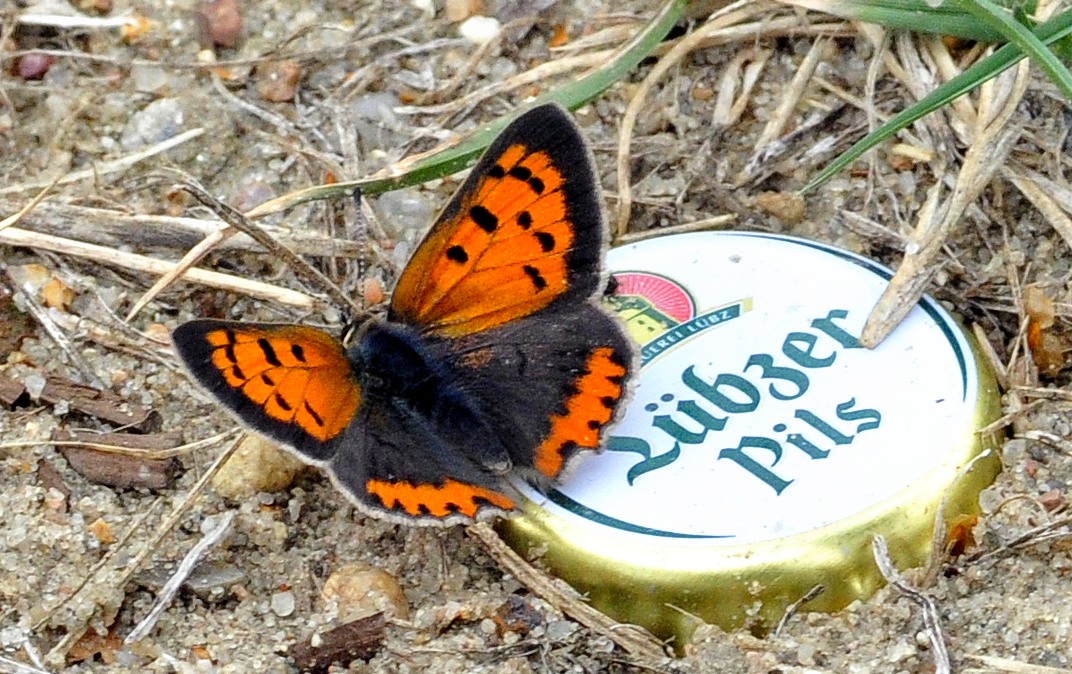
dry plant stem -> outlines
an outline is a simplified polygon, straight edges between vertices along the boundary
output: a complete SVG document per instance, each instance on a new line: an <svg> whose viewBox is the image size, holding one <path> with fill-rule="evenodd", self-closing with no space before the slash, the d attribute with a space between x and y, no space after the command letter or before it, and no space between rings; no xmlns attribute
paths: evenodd
<svg viewBox="0 0 1072 674"><path fill-rule="evenodd" d="M808 81L814 73L820 62L827 40L820 38L814 42L797 69L792 79L785 89L781 100L771 116L756 142L756 154L762 153L765 146L782 135L805 91Z"/></svg>
<svg viewBox="0 0 1072 674"><path fill-rule="evenodd" d="M980 324L976 323L972 323L972 331L978 346L989 365L997 380L999 388L1004 391L1009 389L1009 382L1005 367L987 334ZM989 431L986 429L979 431L984 433Z"/></svg>
<svg viewBox="0 0 1072 674"><path fill-rule="evenodd" d="M1043 525L1031 529L995 549L977 552L962 559L961 566L965 567L974 563L980 563L987 560L1008 556L1017 550L1056 538L1072 538L1072 532L1066 530L1059 532L1055 530L1072 526L1072 516L1066 516Z"/></svg>
<svg viewBox="0 0 1072 674"><path fill-rule="evenodd" d="M150 633L161 615L167 608L182 585L207 551L219 543L230 530L237 511L231 510L220 515L215 528L201 539L185 556L174 574L168 579L146 617L132 630L124 640L124 645L128 645L142 639Z"/></svg>
<svg viewBox="0 0 1072 674"><path fill-rule="evenodd" d="M873 555L881 573L893 589L915 602L922 610L925 629L930 642L935 663L935 674L951 674L951 665L940 621L940 615L937 604L934 599L909 585L899 574L890 559L885 539L881 536L875 536L872 541Z"/></svg>
<svg viewBox="0 0 1072 674"><path fill-rule="evenodd" d="M147 459L160 460L184 455L202 448L217 444L240 432L236 430L231 430L208 438L167 449L141 449L98 443L74 441L48 440L6 443L0 444L0 451L47 445L55 447L73 447L91 449L104 453Z"/></svg>
<svg viewBox="0 0 1072 674"><path fill-rule="evenodd" d="M159 275L165 274L174 267L174 263L74 240L32 232L14 227L0 231L0 245L7 245L41 249L94 260L129 270ZM320 301L301 292L217 272L194 268L187 271L182 278L186 281L226 290L303 309L313 309Z"/></svg>
<svg viewBox="0 0 1072 674"><path fill-rule="evenodd" d="M31 632L36 632L49 623L55 613L77 595L97 574L103 568L107 565L120 550L125 550L126 544L135 532L139 530L142 524L152 516L163 502L162 497L157 497L135 521L110 549L90 570L77 586L71 590L69 594L52 607L35 623L31 627Z"/></svg>
<svg viewBox="0 0 1072 674"><path fill-rule="evenodd" d="M546 62L502 81L483 87L461 97L441 104L424 106L414 105L399 106L393 109L396 114L452 114L466 109L492 97L538 82L566 74L579 69L597 67L604 64L615 54L617 50L606 50L592 53L562 58Z"/></svg>
<svg viewBox="0 0 1072 674"><path fill-rule="evenodd" d="M1040 175L1021 166L1013 165L1002 169L1002 175L1011 181L1017 188L1046 219L1053 229L1058 233L1068 246L1072 249L1072 219L1051 195L1049 181L1044 179Z"/></svg>
<svg viewBox="0 0 1072 674"><path fill-rule="evenodd" d="M25 664L0 655L0 674L50 674L49 671Z"/></svg>
<svg viewBox="0 0 1072 674"><path fill-rule="evenodd" d="M476 539L487 553L501 568L527 587L532 592L578 622L608 638L631 655L652 660L662 660L666 658L662 645L648 634L639 628L618 623L581 600L573 593L562 590L549 577L530 565L520 556L505 544L487 523L479 523L467 527L467 534Z"/></svg>
<svg viewBox="0 0 1072 674"><path fill-rule="evenodd" d="M311 265L274 239L263 230L237 211L209 194L196 180L186 177L182 187L215 213L230 226L246 234L263 246L268 251L290 267L296 274L325 292L338 307L347 307L356 315L362 310L352 299L344 293L329 279Z"/></svg>
<svg viewBox="0 0 1072 674"><path fill-rule="evenodd" d="M68 173L57 179L32 181L8 186L0 189L0 195L41 189L55 185L64 185L85 179L94 178L125 170L144 160L173 148L201 136L205 131L201 128L195 128L164 141L117 159L96 164L91 168Z"/></svg>
<svg viewBox="0 0 1072 674"><path fill-rule="evenodd" d="M37 207L45 198L55 184L59 180L60 176L56 176L49 185L45 187L29 202L14 214L0 221L0 231L12 226L20 221Z"/></svg>
<svg viewBox="0 0 1072 674"><path fill-rule="evenodd" d="M987 669L967 668L960 670L965 674L1072 674L1072 669L1029 664L1005 658L969 654L965 657L985 665Z"/></svg>
<svg viewBox="0 0 1072 674"><path fill-rule="evenodd" d="M161 542L181 520L208 483L235 451L246 434L242 432L217 458L209 468L193 486L181 502L158 528L152 537L142 547L134 558L125 566L118 579L109 579L109 582L118 587L124 587L145 561L158 547ZM46 662L52 665L62 664L71 646L79 640L86 630L88 623L83 623L73 629L46 655Z"/></svg>
<svg viewBox="0 0 1072 674"><path fill-rule="evenodd" d="M764 12L771 6L767 3L750 0L739 0L715 14L704 24L682 39L663 57L658 61L651 71L637 87L624 115L620 127L617 159L618 207L614 236L619 237L627 233L632 204L629 161L631 140L637 119L655 85L690 52L698 48L709 38L728 26Z"/></svg>
<svg viewBox="0 0 1072 674"><path fill-rule="evenodd" d="M107 389L104 385L75 349L67 337L51 318L48 311L38 303L31 292L24 289L12 269L7 269L6 274L14 291L22 296L29 312L42 327L46 333L68 357L72 365L79 371L85 382L89 383L99 389Z"/></svg>
<svg viewBox="0 0 1072 674"><path fill-rule="evenodd" d="M825 590L824 585L815 585L802 596L787 607L772 634L776 637L780 634L791 619L795 615L802 605L821 595Z"/></svg>
<svg viewBox="0 0 1072 674"><path fill-rule="evenodd" d="M21 229L113 248L127 246L137 249L157 248L186 250L219 230L219 220L203 220L198 218L128 213L116 210L72 205L63 203L45 202L21 216ZM354 258L361 252L355 242L303 231L292 231L283 227L263 225L265 230L300 255L324 255L328 250L333 257ZM263 251L262 247L242 233L220 243L219 250ZM22 203L12 199L0 199L0 214L26 210ZM18 218L18 213L7 219Z"/></svg>
<svg viewBox="0 0 1072 674"><path fill-rule="evenodd" d="M864 347L873 348L883 341L918 302L936 268L937 259L950 233L999 168L1020 134L1020 128L1006 126L1028 85L1028 64L1024 61L1015 69L1013 87L1010 95L992 115L980 105L976 138L967 154L952 193L936 214L936 221L922 214L902 263L870 314L861 335L860 342Z"/></svg>
<svg viewBox="0 0 1072 674"><path fill-rule="evenodd" d="M99 29L120 28L126 26L137 26L139 18L130 11L120 16L106 17L95 17L73 14L69 15L24 13L16 15L15 20L17 24L66 29L72 28L83 29Z"/></svg>
<svg viewBox="0 0 1072 674"><path fill-rule="evenodd" d="M125 318L125 322L130 322L139 312L162 292L181 277L221 243L238 232L230 226L217 229L214 233L206 237L198 244L192 248L176 263L172 269L158 279L134 304Z"/></svg>
<svg viewBox="0 0 1072 674"><path fill-rule="evenodd" d="M638 232L629 232L617 238L614 244L626 244L667 235L710 230L731 224L737 220L737 216L733 214L726 214L696 221Z"/></svg>

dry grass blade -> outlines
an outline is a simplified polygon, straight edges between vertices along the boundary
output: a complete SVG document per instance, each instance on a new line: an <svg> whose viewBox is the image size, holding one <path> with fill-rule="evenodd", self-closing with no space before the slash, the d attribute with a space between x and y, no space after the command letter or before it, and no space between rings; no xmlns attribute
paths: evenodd
<svg viewBox="0 0 1072 674"><path fill-rule="evenodd" d="M349 307L354 314L361 314L361 307L357 305L351 297L344 293L329 279L318 270L276 240L236 210L212 196L199 182L186 175L182 187L204 205L208 207L231 227L246 234L259 243L268 251L290 267L299 276L326 293L338 307Z"/></svg>
<svg viewBox="0 0 1072 674"><path fill-rule="evenodd" d="M1010 659L990 656L967 654L967 658L978 662L986 666L986 669L968 668L962 670L964 674L1072 674L1072 669L1029 664Z"/></svg>
<svg viewBox="0 0 1072 674"><path fill-rule="evenodd" d="M40 249L84 258L130 270L158 275L166 274L174 267L174 263L70 239L31 232L13 226L0 232L0 244ZM183 274L184 280L303 309L311 309L319 305L319 300L300 292L217 272L193 268Z"/></svg>
<svg viewBox="0 0 1072 674"><path fill-rule="evenodd" d="M145 617L124 639L124 644L128 645L140 640L149 634L180 588L205 553L220 542L230 530L237 511L231 510L217 516L214 528L199 541L185 556L174 573L161 590L153 606Z"/></svg>
<svg viewBox="0 0 1072 674"><path fill-rule="evenodd" d="M662 645L641 628L620 624L590 606L573 592L564 591L550 578L529 564L519 555L505 544L487 523L478 523L467 528L467 533L478 541L484 549L501 568L539 597L553 605L567 615L611 640L628 653L652 661L660 661L667 658Z"/></svg>
<svg viewBox="0 0 1072 674"><path fill-rule="evenodd" d="M951 666L944 634L941 627L939 610L937 604L933 598L921 592L907 583L899 574L890 559L885 539L881 536L874 536L872 545L874 558L883 576L894 590L914 601L922 610L925 628L932 650L935 663L935 674L951 674Z"/></svg>
<svg viewBox="0 0 1072 674"><path fill-rule="evenodd" d="M220 228L215 232L204 239L197 245L191 249L176 263L172 269L158 279L134 304L125 317L125 321L129 322L147 305L168 287L184 275L222 242L234 235L238 230L230 226Z"/></svg>
<svg viewBox="0 0 1072 674"><path fill-rule="evenodd" d="M21 183L0 188L0 195L16 193L46 188L56 185L63 185L86 179L95 178L125 170L144 160L164 152L201 136L205 130L201 128L195 128L138 151L117 159L99 163L88 169L70 172L57 178Z"/></svg>
<svg viewBox="0 0 1072 674"><path fill-rule="evenodd" d="M29 202L18 211L12 215L0 221L0 231L1 231L16 224L35 209L45 198L58 181L61 176L56 176L49 185L45 187Z"/></svg>
<svg viewBox="0 0 1072 674"><path fill-rule="evenodd" d="M614 237L619 238L627 232L632 206L629 163L631 138L640 112L646 106L649 95L659 81L686 56L726 27L753 17L767 11L771 5L765 2L752 2L748 0L739 0L710 16L707 22L679 41L666 55L661 58L638 86L621 121L617 156L618 208Z"/></svg>
<svg viewBox="0 0 1072 674"><path fill-rule="evenodd" d="M245 435L244 433L238 436L217 458L193 486L180 503L157 529L151 538L142 546L137 555L125 565L117 578L110 579L107 581L117 587L124 587L147 559L158 547L161 542L185 515L209 482L237 449ZM88 626L88 620L94 616L89 615L76 628L69 628L69 632L64 637L46 656L46 662L55 665L62 664L71 646L81 638ZM72 594L68 601L76 595Z"/></svg>
<svg viewBox="0 0 1072 674"><path fill-rule="evenodd" d="M817 39L813 44L796 70L793 78L785 88L783 97L778 104L756 142L756 154L760 154L765 146L783 134L797 106L807 89L806 84L813 75L820 63L827 43L825 39Z"/></svg>
<svg viewBox="0 0 1072 674"><path fill-rule="evenodd" d="M1020 134L1020 128L1008 124L1028 85L1028 63L1022 62L1011 72L997 78L998 85L987 84L983 89L1006 84L1009 96L998 99L985 96L981 98L974 143L969 148L951 195L931 216L925 208L900 266L870 314L860 337L861 344L869 348L875 347L891 332L919 301L937 267L937 260L948 237L965 212L997 172ZM1011 76L1012 83L1001 82Z"/></svg>

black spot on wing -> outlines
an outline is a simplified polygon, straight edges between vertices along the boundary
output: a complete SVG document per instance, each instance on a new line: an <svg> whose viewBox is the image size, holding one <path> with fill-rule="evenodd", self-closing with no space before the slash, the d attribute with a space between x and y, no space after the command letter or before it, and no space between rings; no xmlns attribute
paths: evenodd
<svg viewBox="0 0 1072 674"><path fill-rule="evenodd" d="M521 211L517 217L517 222L519 226L523 229L527 230L531 227L532 223L532 218L531 214L527 211Z"/></svg>
<svg viewBox="0 0 1072 674"><path fill-rule="evenodd" d="M531 170L523 166L515 166L509 170L508 175L523 181L527 181L531 178L532 174Z"/></svg>
<svg viewBox="0 0 1072 674"><path fill-rule="evenodd" d="M536 268L530 265L524 265L523 270L532 282L536 290L539 291L547 287L547 282Z"/></svg>
<svg viewBox="0 0 1072 674"><path fill-rule="evenodd" d="M462 264L468 261L469 257L467 253L463 247L459 245L454 245L447 249L446 254L447 258L452 261L457 263Z"/></svg>
<svg viewBox="0 0 1072 674"><path fill-rule="evenodd" d="M302 345L295 343L291 343L291 352L295 359L302 363L305 363L304 351Z"/></svg>
<svg viewBox="0 0 1072 674"><path fill-rule="evenodd" d="M505 170L500 164L495 164L488 170L487 175L493 178L499 179L503 178L506 174Z"/></svg>
<svg viewBox="0 0 1072 674"><path fill-rule="evenodd" d="M477 225L486 232L491 233L497 229L498 223L498 218L483 206L479 205L475 205L470 208L470 216Z"/></svg>
<svg viewBox="0 0 1072 674"><path fill-rule="evenodd" d="M314 421L318 426L323 427L324 423L323 420L317 412L305 401L303 404L305 411L312 417Z"/></svg>
<svg viewBox="0 0 1072 674"><path fill-rule="evenodd" d="M277 391L274 395L275 402L279 405L279 407L288 412L292 410L291 406Z"/></svg>
<svg viewBox="0 0 1072 674"><path fill-rule="evenodd" d="M551 252L555 246L555 240L553 235L547 232L536 232L534 235L540 245L543 252Z"/></svg>
<svg viewBox="0 0 1072 674"><path fill-rule="evenodd" d="M282 365L281 361L279 360L275 351L268 340L262 337L257 342L267 362L271 365L277 367Z"/></svg>

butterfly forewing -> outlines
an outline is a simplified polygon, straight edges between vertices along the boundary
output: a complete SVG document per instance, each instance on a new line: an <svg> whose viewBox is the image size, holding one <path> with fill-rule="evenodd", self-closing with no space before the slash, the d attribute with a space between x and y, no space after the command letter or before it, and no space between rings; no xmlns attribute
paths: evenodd
<svg viewBox="0 0 1072 674"><path fill-rule="evenodd" d="M322 331L297 325L260 324L199 320L181 325L172 335L176 350L199 383L226 403L240 419L257 431L292 447L312 460L321 461L330 456L336 440L350 424L361 401L360 390L340 343Z"/></svg>
<svg viewBox="0 0 1072 674"><path fill-rule="evenodd" d="M600 286L599 264L604 245L604 228L591 157L573 121L557 106L541 106L519 117L499 136L444 211L403 272L392 298L390 318L419 327L422 331L449 337L480 332L532 314L557 301L588 299Z"/></svg>

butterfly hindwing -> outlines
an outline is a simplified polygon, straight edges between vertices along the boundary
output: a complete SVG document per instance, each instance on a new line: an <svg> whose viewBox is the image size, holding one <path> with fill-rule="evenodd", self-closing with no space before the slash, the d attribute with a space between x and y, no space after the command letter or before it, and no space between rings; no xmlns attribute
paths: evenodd
<svg viewBox="0 0 1072 674"><path fill-rule="evenodd" d="M258 432L292 448L312 461L320 462L331 458L361 403L361 390L341 344L328 334L316 329L294 325L245 323L211 320L195 320L179 326L172 335L177 353L199 383L218 398L241 420Z"/></svg>
<svg viewBox="0 0 1072 674"><path fill-rule="evenodd" d="M389 319L416 326L426 332L452 337L479 332L528 316L556 302L584 301L601 286L600 265L605 236L600 197L591 155L574 122L561 107L546 104L521 115L499 135L442 213L403 271L392 298Z"/></svg>
<svg viewBox="0 0 1072 674"><path fill-rule="evenodd" d="M356 422L327 467L337 486L364 511L387 519L418 524L446 524L479 520L511 511L515 508L514 500L503 492L506 487L501 474L495 474L463 454L464 446L452 441L425 415L417 414L404 402L374 402L360 410Z"/></svg>
<svg viewBox="0 0 1072 674"><path fill-rule="evenodd" d="M509 448L514 466L531 468L548 479L558 478L571 460L580 450L597 450L602 446L606 427L614 420L627 394L626 382L635 367L633 348L615 319L588 301L557 306L533 316L511 322L493 330L463 338L446 348L441 356L452 365L459 384L478 400L486 417Z"/></svg>

